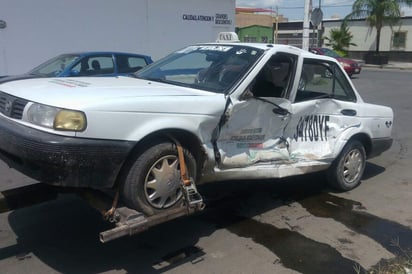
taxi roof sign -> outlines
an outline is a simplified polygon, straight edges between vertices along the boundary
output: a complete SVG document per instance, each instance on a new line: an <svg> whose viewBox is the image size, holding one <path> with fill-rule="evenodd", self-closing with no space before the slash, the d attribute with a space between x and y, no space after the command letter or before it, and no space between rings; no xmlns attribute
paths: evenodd
<svg viewBox="0 0 412 274"><path fill-rule="evenodd" d="M240 41L237 34L234 32L220 32L218 35L218 40L217 38L216 42L240 42Z"/></svg>

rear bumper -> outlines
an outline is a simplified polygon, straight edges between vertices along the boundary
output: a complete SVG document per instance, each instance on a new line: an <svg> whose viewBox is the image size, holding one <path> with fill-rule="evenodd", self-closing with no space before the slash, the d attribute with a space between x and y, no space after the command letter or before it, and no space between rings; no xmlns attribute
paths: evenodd
<svg viewBox="0 0 412 274"><path fill-rule="evenodd" d="M361 70L361 69L360 65L359 67L346 67L344 68L347 73L347 74L351 75L356 74L360 74Z"/></svg>
<svg viewBox="0 0 412 274"><path fill-rule="evenodd" d="M21 125L0 116L0 158L10 166L32 178L49 184L72 187L81 187L104 188L112 187L124 162L134 145L134 142L78 138L55 135Z"/></svg>
<svg viewBox="0 0 412 274"><path fill-rule="evenodd" d="M369 155L368 153L368 158L372 158L378 156L388 149L392 146L393 140L392 138L380 138L376 139L372 139L371 148Z"/></svg>

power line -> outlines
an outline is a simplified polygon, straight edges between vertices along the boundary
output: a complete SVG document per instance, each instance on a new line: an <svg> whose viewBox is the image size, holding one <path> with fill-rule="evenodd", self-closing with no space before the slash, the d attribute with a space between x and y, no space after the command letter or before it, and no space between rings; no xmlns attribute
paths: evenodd
<svg viewBox="0 0 412 274"><path fill-rule="evenodd" d="M339 5L322 5L322 8L331 8L348 7L352 7L352 5L348 4L343 4ZM305 8L303 6L287 7L278 6L280 10L281 9L301 9Z"/></svg>

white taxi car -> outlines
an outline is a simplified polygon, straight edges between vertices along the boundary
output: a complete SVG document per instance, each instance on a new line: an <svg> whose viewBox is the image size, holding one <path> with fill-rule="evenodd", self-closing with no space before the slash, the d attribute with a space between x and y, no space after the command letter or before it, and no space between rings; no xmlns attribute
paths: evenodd
<svg viewBox="0 0 412 274"><path fill-rule="evenodd" d="M177 51L139 71L134 77L94 78L48 78L13 81L0 85L0 155L10 166L44 183L69 187L83 187L99 189L120 189L122 199L130 207L150 215L173 209L182 203L181 172L177 143L183 147L184 159L188 172L196 184L224 180L277 178L314 172L324 170L329 183L339 190L351 190L360 183L367 159L379 155L392 146L393 110L388 107L365 103L338 62L332 58L318 55L287 45L241 43L228 42L191 45Z"/></svg>

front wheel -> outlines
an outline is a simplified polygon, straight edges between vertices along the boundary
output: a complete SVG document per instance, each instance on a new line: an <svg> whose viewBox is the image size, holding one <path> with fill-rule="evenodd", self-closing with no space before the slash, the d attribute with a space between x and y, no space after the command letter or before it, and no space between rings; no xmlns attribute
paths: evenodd
<svg viewBox="0 0 412 274"><path fill-rule="evenodd" d="M366 155L364 147L361 142L356 140L352 140L347 143L340 154L334 161L328 171L328 181L331 186L336 189L340 191L347 191L352 189L359 185L361 181L365 167L366 163Z"/></svg>
<svg viewBox="0 0 412 274"><path fill-rule="evenodd" d="M148 215L152 215L182 205L182 197L180 167L176 145L171 142L164 141L160 141L150 146L146 151L139 155L135 161L130 166L122 183L122 196L127 206L131 207ZM185 162L189 176L195 179L196 171L196 163L194 158L188 150L184 149Z"/></svg>

